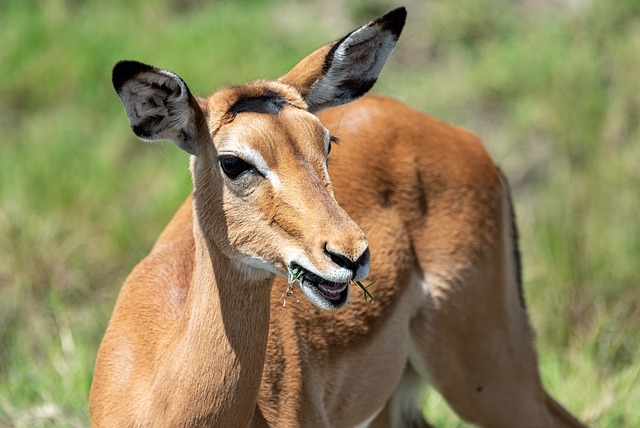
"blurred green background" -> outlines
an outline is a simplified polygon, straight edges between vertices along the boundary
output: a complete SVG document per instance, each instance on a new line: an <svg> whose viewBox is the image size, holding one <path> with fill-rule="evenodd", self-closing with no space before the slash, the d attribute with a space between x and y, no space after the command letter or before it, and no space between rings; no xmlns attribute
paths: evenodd
<svg viewBox="0 0 640 428"><path fill-rule="evenodd" d="M197 94L209 94L220 85L280 76L310 51L397 5L395 1L329 0L297 1L114 0L107 2L75 0L2 0L0 12L0 426L85 426L89 424L88 395L96 352L123 278L145 254L191 188L186 155L169 144L145 145L134 138L110 82L111 67L119 59L135 59L178 72ZM640 427L640 266L640 1L550 0L406 0L409 13L407 28L375 90L477 133L511 180L519 220L529 312L535 327L544 381L550 391L585 421L597 427ZM424 411L435 426L463 426L435 392L427 395Z"/></svg>

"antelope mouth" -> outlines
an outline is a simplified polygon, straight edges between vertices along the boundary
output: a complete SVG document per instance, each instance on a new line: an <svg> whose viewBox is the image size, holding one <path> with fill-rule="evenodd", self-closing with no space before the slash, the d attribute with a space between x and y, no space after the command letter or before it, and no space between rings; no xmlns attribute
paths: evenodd
<svg viewBox="0 0 640 428"><path fill-rule="evenodd" d="M296 265L292 265L292 272L298 272L296 280L299 284L301 289L306 297L315 305L321 308L329 310L333 310L341 308L347 303L349 295L349 282L337 282L328 280L318 275L308 271Z"/></svg>

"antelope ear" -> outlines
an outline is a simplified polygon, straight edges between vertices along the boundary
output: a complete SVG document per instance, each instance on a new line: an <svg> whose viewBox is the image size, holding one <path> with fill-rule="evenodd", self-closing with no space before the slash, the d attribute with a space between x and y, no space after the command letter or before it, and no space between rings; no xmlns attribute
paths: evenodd
<svg viewBox="0 0 640 428"><path fill-rule="evenodd" d="M181 148L191 154L196 154L197 149L196 144L198 132L197 124L201 123L202 111L182 79L175 74L135 61L121 61L116 64L113 70L112 79L113 85L124 106L132 130L141 139L147 141L154 141L164 139L172 140Z"/></svg>
<svg viewBox="0 0 640 428"><path fill-rule="evenodd" d="M404 26L406 18L406 8L400 7L355 30L336 42L331 43L317 50L305 58L279 80L279 81L295 88L303 97L307 103L310 111L315 112L325 108L346 103L355 100L369 91L376 81L391 52L394 48Z"/></svg>

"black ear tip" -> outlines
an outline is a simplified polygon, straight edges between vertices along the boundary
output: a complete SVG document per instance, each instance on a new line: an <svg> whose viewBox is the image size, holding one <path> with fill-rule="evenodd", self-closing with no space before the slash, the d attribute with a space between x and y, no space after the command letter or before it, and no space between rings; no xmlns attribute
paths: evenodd
<svg viewBox="0 0 640 428"><path fill-rule="evenodd" d="M392 10L374 21L374 24L378 24L384 29L390 31L397 39L400 35L405 24L406 20L407 12L405 7L399 7Z"/></svg>
<svg viewBox="0 0 640 428"><path fill-rule="evenodd" d="M125 60L117 62L115 65L112 72L112 84L118 93L126 81L132 78L141 72L150 71L154 69L153 67L136 61Z"/></svg>

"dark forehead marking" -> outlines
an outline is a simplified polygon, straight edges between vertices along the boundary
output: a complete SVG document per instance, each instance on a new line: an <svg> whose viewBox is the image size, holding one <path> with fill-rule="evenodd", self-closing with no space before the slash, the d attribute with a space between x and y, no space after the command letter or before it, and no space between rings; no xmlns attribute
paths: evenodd
<svg viewBox="0 0 640 428"><path fill-rule="evenodd" d="M287 103L283 97L277 92L268 89L259 94L249 94L241 96L237 99L229 109L229 112L234 116L241 113L253 113L268 114L276 116L280 113L283 108Z"/></svg>

